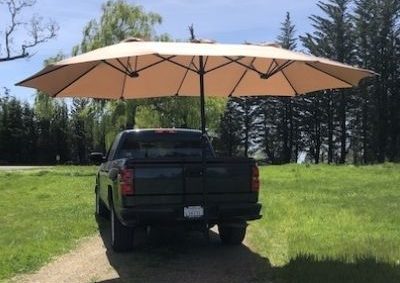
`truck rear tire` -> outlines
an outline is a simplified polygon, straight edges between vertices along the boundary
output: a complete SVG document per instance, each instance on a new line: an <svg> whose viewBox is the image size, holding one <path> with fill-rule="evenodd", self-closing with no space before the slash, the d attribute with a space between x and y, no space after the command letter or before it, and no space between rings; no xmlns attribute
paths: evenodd
<svg viewBox="0 0 400 283"><path fill-rule="evenodd" d="M117 252L124 252L131 251L133 248L133 244L134 228L123 225L115 214L115 212L113 207L111 204L111 211L110 209L111 217L111 245L114 251Z"/></svg>
<svg viewBox="0 0 400 283"><path fill-rule="evenodd" d="M96 188L95 193L95 215L98 216L105 218L109 217L109 212L106 206L102 200L101 199L98 191Z"/></svg>
<svg viewBox="0 0 400 283"><path fill-rule="evenodd" d="M222 223L218 224L218 230L221 241L225 244L232 245L240 245L244 239L245 238L247 226L245 222L231 222L227 223Z"/></svg>

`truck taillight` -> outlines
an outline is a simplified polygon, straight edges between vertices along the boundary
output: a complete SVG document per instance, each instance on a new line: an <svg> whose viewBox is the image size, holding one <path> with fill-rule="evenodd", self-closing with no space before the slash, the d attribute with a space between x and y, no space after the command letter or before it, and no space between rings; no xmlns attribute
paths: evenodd
<svg viewBox="0 0 400 283"><path fill-rule="evenodd" d="M135 190L134 189L134 170L132 169L124 169L120 170L120 191L122 196L124 196L133 195Z"/></svg>
<svg viewBox="0 0 400 283"><path fill-rule="evenodd" d="M251 190L254 192L259 192L260 185L259 178L259 170L256 164L252 168L251 188Z"/></svg>

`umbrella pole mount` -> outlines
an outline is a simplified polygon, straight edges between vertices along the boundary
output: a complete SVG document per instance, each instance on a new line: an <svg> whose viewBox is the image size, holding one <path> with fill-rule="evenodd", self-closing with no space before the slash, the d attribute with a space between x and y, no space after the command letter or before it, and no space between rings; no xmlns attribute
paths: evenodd
<svg viewBox="0 0 400 283"><path fill-rule="evenodd" d="M206 133L206 129L205 110L205 99L204 80L204 76L205 72L204 67L203 56L199 56L199 65L200 65L199 69L200 89L200 96L201 116L201 128L202 134L204 137Z"/></svg>
<svg viewBox="0 0 400 283"><path fill-rule="evenodd" d="M205 235L208 236L208 218L207 199L206 176L206 149L207 143L206 130L205 107L205 100L204 79L205 71L204 60L203 56L199 56L199 72L198 70L199 76L200 95L201 125L201 131L202 133L201 138L202 154L201 169L202 183L203 199L204 213L205 231Z"/></svg>

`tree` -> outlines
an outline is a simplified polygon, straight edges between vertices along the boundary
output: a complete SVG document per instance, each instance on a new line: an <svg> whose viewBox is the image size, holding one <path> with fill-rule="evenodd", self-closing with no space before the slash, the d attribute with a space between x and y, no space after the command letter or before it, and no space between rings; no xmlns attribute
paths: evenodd
<svg viewBox="0 0 400 283"><path fill-rule="evenodd" d="M200 102L198 97L165 97L163 98L148 99L145 101L141 101L139 106L140 112L137 118L139 127L173 127L196 128L200 128ZM226 103L226 99L216 98L206 98L205 109L206 107L206 120L208 129L215 131L217 129L220 116L223 112Z"/></svg>
<svg viewBox="0 0 400 283"><path fill-rule="evenodd" d="M32 164L36 162L36 153L37 131L36 122L35 118L35 114L31 106L27 103L23 103L22 108L22 121L23 129L22 140L24 141L21 150L22 157L20 162Z"/></svg>
<svg viewBox="0 0 400 283"><path fill-rule="evenodd" d="M325 17L316 15L312 15L310 18L315 31L312 33L308 33L300 38L304 45L313 55L325 57L334 59L338 61L351 64L354 63L354 52L355 48L354 41L354 29L352 19L349 10L350 0L329 0L325 2L319 1L317 5L323 12ZM339 120L340 128L339 134L340 138L340 163L346 162L347 146L348 141L347 138L346 119L347 111L347 98L352 93L348 91L335 91L332 93L326 93L329 98L326 110L327 114L328 136L328 163L333 162L334 142L335 133L334 129L335 125L334 109L337 109L337 119ZM319 96L315 96L317 100Z"/></svg>
<svg viewBox="0 0 400 283"><path fill-rule="evenodd" d="M357 42L356 47L358 64L366 68L370 68L381 75L374 79L365 82L360 90L360 95L362 99L362 110L358 114L362 123L362 145L364 162L383 162L387 159L395 161L400 159L400 148L399 144L400 136L400 120L398 112L400 105L400 88L399 83L400 71L399 66L400 34L399 25L400 9L400 2L393 0L356 0L355 5L354 21L356 28Z"/></svg>
<svg viewBox="0 0 400 283"><path fill-rule="evenodd" d="M224 113L221 115L220 122L218 130L218 135L216 141L214 145L218 152L219 152L223 155L230 156L230 157L235 156L239 154L240 147L242 143L242 138L240 134L241 126L239 122L238 116L240 116L238 109L238 98L229 98L226 105Z"/></svg>
<svg viewBox="0 0 400 283"><path fill-rule="evenodd" d="M5 0L0 2L0 8L6 10L10 18L4 30L4 37L0 43L0 62L15 60L32 56L31 55L30 50L35 47L55 37L58 30L58 26L52 19L47 22L44 22L42 17L34 16L29 19L25 19L23 14L26 9L28 9L36 4L36 0ZM24 36L21 37L24 41L17 40L16 36L20 31L20 29L23 29Z"/></svg>
<svg viewBox="0 0 400 283"><path fill-rule="evenodd" d="M281 105L281 116L279 128L281 129L283 141L282 154L282 162L287 163L291 162L293 154L294 139L294 129L297 125L294 125L293 110L293 104L295 103L295 99L288 97L282 97L278 99L282 102ZM278 42L283 48L291 50L295 49L297 45L297 40L295 36L296 32L295 27L291 20L290 13L287 11L285 21L281 25L281 33L278 37ZM296 143L299 140L296 138ZM294 146L297 148L297 145Z"/></svg>
<svg viewBox="0 0 400 283"><path fill-rule="evenodd" d="M154 26L161 23L162 19L159 14L145 11L142 6L131 4L124 0L110 0L102 5L102 14L99 21L95 19L90 20L83 30L83 37L80 44L73 48L73 55L87 52L98 48L117 43L130 37L146 39L150 39L155 35Z"/></svg>
<svg viewBox="0 0 400 283"><path fill-rule="evenodd" d="M145 11L142 6L129 3L124 0L111 0L102 5L102 13L99 20L93 19L88 22L83 30L83 37L80 43L73 48L72 54L75 55L120 42L130 37L146 39L155 38L155 39L168 40L169 36L164 34L157 37L155 34L154 27L162 22L162 18L159 14ZM94 124L92 129L87 129L93 131L92 135L96 136L96 144L92 146L100 151L105 151L105 147L109 144L113 138L113 133L122 129L134 128L136 119L136 110L139 103L135 100L125 100L117 102L106 102L103 100L95 99L86 104L86 100L80 104L96 110L94 116ZM116 127L115 121L119 121ZM75 100L77 106L79 103Z"/></svg>
<svg viewBox="0 0 400 283"><path fill-rule="evenodd" d="M283 48L287 49L292 50L296 49L297 45L296 33L295 26L292 22L291 17L289 12L287 12L286 15L284 22L281 23L281 34L277 36L278 42Z"/></svg>
<svg viewBox="0 0 400 283"><path fill-rule="evenodd" d="M72 134L72 141L74 156L72 158L81 164L87 163L88 161L89 153L91 152L93 143L93 136L91 131L93 123L93 113L89 106L90 102L89 99L80 99L74 98L72 102L71 112Z"/></svg>

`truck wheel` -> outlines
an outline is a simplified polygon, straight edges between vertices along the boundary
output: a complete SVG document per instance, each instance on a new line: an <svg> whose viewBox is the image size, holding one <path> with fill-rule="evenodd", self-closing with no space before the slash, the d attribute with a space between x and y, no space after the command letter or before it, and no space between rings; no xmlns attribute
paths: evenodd
<svg viewBox="0 0 400 283"><path fill-rule="evenodd" d="M218 228L219 234L221 240L224 244L233 245L237 245L241 244L245 237L247 225L244 221L242 222L226 223L222 223L218 224Z"/></svg>
<svg viewBox="0 0 400 283"><path fill-rule="evenodd" d="M114 208L113 208L111 204L111 212L110 210L111 216L111 245L114 251L116 252L120 252L131 251L133 248L133 242L134 230L132 227L128 227L122 224L118 218L115 214Z"/></svg>
<svg viewBox="0 0 400 283"><path fill-rule="evenodd" d="M105 218L106 218L109 216L109 212L106 206L102 200L101 201L100 196L98 191L96 188L95 193L95 215L98 216Z"/></svg>

